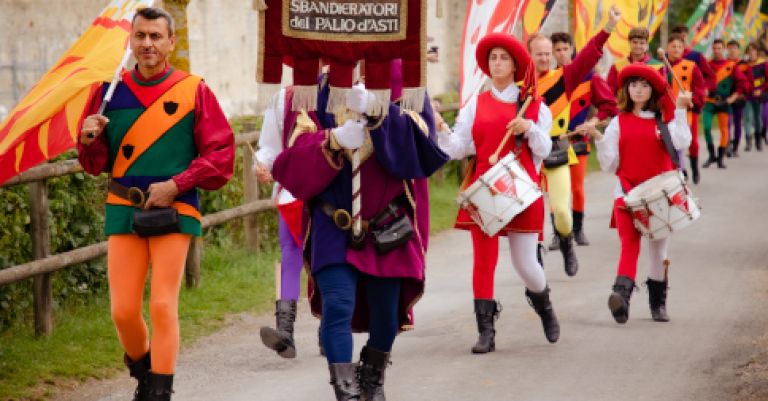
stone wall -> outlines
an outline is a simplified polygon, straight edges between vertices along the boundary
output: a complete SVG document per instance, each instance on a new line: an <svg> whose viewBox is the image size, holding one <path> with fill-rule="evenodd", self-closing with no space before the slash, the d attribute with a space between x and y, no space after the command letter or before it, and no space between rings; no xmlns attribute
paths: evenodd
<svg viewBox="0 0 768 401"><path fill-rule="evenodd" d="M0 96L0 118L5 110L10 110L73 43L108 2L107 0L0 0ZM190 60L192 72L203 76L216 94L226 113L231 116L258 113L259 93L267 93L255 83L258 22L257 13L253 8L253 0L191 0L188 9ZM429 94L436 94L458 90L459 55L462 30L466 8L466 0L443 0L443 19L436 18L436 0L428 0L428 34L432 39L428 45L439 47L440 62L427 67Z"/></svg>

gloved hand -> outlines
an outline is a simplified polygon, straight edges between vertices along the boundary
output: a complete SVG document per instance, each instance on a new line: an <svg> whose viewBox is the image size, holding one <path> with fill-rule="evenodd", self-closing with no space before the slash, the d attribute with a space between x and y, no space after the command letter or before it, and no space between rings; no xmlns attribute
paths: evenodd
<svg viewBox="0 0 768 401"><path fill-rule="evenodd" d="M343 125L332 130L332 134L339 145L343 148L353 150L360 148L364 142L365 134L364 129L365 123L357 120L347 120Z"/></svg>
<svg viewBox="0 0 768 401"><path fill-rule="evenodd" d="M347 94L347 103L346 101L347 108L355 112L362 114L366 112L368 106L371 102L374 95L366 90L364 84L358 84L353 86Z"/></svg>

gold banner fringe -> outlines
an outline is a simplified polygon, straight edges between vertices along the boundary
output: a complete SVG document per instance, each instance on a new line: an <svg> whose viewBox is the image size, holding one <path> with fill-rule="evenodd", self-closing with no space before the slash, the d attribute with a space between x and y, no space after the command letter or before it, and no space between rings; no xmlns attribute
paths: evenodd
<svg viewBox="0 0 768 401"><path fill-rule="evenodd" d="M330 87L328 102L326 108L326 112L334 114L346 109L347 96L351 88L347 88L331 86Z"/></svg>
<svg viewBox="0 0 768 401"><path fill-rule="evenodd" d="M292 102L292 111L306 110L307 111L316 111L317 99L317 85L297 86L294 87Z"/></svg>
<svg viewBox="0 0 768 401"><path fill-rule="evenodd" d="M418 87L416 88L403 88L401 106L403 109L415 111L421 113L423 110L425 99L426 92L426 88L422 87Z"/></svg>
<svg viewBox="0 0 768 401"><path fill-rule="evenodd" d="M389 108L391 94L391 90L387 89L379 89L375 90L369 90L370 93L374 95L367 106L366 114L370 116L387 116Z"/></svg>

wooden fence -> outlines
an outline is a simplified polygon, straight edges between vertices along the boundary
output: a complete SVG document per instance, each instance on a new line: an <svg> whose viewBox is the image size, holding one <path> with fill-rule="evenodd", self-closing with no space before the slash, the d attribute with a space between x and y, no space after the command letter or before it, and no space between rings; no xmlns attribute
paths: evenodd
<svg viewBox="0 0 768 401"><path fill-rule="evenodd" d="M51 247L47 179L82 172L82 168L76 159L37 166L9 180L3 187L24 184L28 184L30 191L30 218L33 261L0 270L0 286L13 283L32 277L34 293L34 324L36 336L49 335L53 329L52 290L52 273L67 266L88 261L106 255L107 247L106 241L54 255L50 255ZM248 248L257 249L259 244L259 237L256 213L275 208L271 199L258 199L258 185L251 171L252 163L252 153L250 144L258 139L258 132L236 135L236 145L243 148L243 159L244 163L243 176L245 197L242 205L203 216L202 221L203 228L215 226L236 218L245 217L244 228ZM186 264L185 278L186 286L190 288L198 286L200 278L200 265L202 242L201 237L195 237L191 243Z"/></svg>

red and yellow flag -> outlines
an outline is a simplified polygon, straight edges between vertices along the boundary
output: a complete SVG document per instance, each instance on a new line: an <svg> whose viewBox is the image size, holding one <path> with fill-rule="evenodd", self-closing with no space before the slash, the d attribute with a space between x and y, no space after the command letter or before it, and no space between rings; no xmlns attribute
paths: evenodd
<svg viewBox="0 0 768 401"><path fill-rule="evenodd" d="M629 46L628 35L630 30L636 26L643 26L648 28L652 38L660 25L669 6L669 0L574 0L574 40L577 50L581 49L592 37L602 29L607 22L611 5L616 5L620 10L622 15L606 45L606 49L616 58L626 58L629 54Z"/></svg>
<svg viewBox="0 0 768 401"><path fill-rule="evenodd" d="M154 0L113 0L93 22L87 30L36 84L0 125L0 185L16 175L73 147L76 141L87 106L101 83L111 79L123 56L131 29L131 21L136 9L150 6Z"/></svg>

